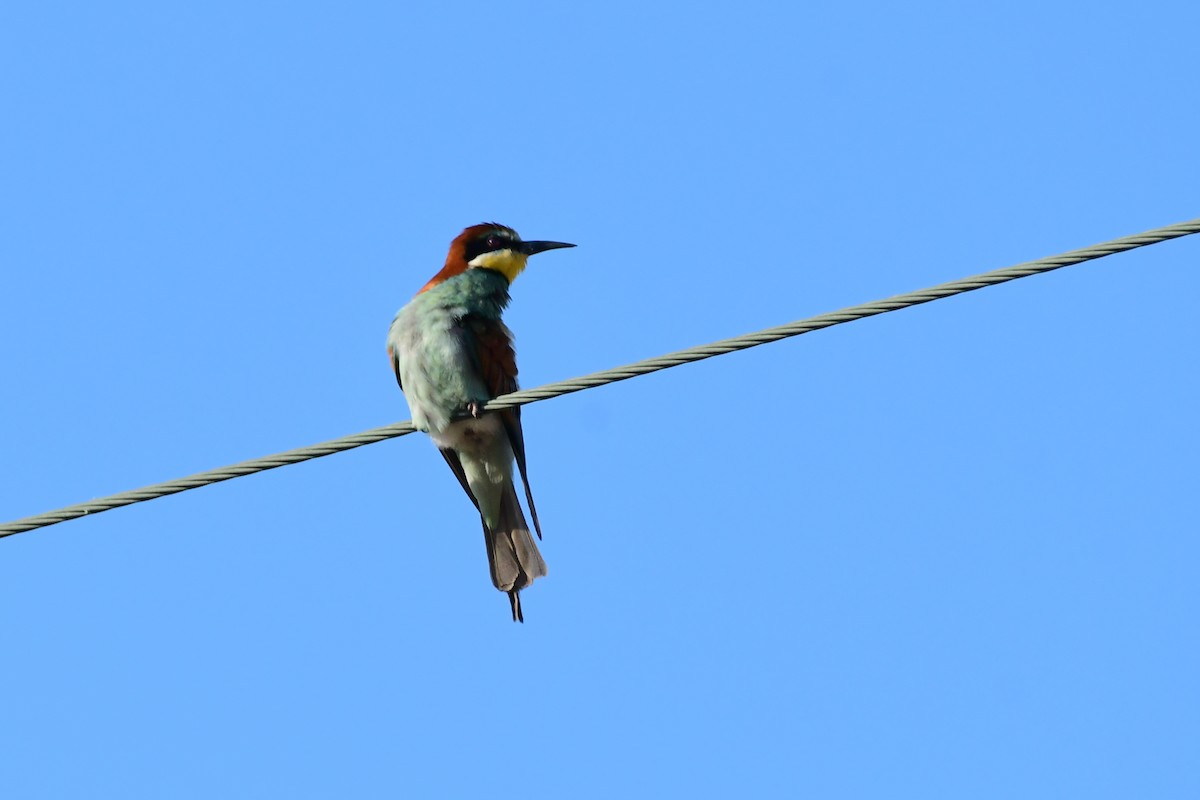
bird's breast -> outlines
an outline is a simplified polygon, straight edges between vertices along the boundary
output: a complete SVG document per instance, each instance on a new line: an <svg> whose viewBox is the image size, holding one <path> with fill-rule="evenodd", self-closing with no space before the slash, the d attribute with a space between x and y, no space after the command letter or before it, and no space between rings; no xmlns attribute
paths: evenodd
<svg viewBox="0 0 1200 800"><path fill-rule="evenodd" d="M445 430L453 417L463 410L469 402L487 400L487 394L471 356L461 323L452 310L437 307L425 308L415 301L401 310L393 324L389 336L389 345L395 354L401 382L416 428L430 433Z"/></svg>

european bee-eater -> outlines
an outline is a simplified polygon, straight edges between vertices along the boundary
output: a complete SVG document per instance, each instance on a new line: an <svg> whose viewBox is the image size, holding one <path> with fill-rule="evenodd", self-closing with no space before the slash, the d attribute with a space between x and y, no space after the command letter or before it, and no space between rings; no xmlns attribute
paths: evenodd
<svg viewBox="0 0 1200 800"><path fill-rule="evenodd" d="M502 313L510 301L509 286L525 268L529 255L575 245L550 241L523 241L513 229L493 222L470 226L452 241L444 266L395 317L388 334L388 350L396 378L407 399L415 428L429 434L480 514L493 584L509 595L514 621L524 621L518 592L548 573L517 498L512 468L514 457L519 470L538 539L542 535L528 480L519 408L480 413L487 400L517 390L517 370L511 332L502 321Z"/></svg>

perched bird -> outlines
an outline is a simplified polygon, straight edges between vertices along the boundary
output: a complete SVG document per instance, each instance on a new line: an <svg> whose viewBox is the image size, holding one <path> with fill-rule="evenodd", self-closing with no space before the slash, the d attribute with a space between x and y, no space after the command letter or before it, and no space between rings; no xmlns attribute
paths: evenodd
<svg viewBox="0 0 1200 800"><path fill-rule="evenodd" d="M524 269L529 256L548 250L575 246L554 241L523 241L513 229L491 222L468 227L453 240L444 266L395 317L388 334L388 351L398 383L405 394L416 428L429 434L481 516L492 580L496 588L509 594L514 621L523 621L519 592L548 571L532 537L516 493L512 467L514 459L520 472L531 517L540 540L541 531L528 480L519 408L481 413L486 401L518 389L516 365L511 333L502 321L502 313L510 301L509 286Z"/></svg>

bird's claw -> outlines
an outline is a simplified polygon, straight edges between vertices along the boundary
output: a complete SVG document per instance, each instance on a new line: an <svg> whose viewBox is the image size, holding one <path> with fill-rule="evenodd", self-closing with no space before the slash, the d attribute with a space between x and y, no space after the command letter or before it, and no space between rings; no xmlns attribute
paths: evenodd
<svg viewBox="0 0 1200 800"><path fill-rule="evenodd" d="M466 409L472 418L479 419L482 415L482 404L477 401L469 401L466 406Z"/></svg>

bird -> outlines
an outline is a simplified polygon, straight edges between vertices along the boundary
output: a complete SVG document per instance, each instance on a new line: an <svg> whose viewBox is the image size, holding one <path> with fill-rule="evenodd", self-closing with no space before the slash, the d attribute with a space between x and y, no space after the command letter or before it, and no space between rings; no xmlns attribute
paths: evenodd
<svg viewBox="0 0 1200 800"><path fill-rule="evenodd" d="M492 583L498 590L508 593L514 622L525 622L519 593L548 571L532 535L516 493L513 466L515 460L538 539L543 537L527 474L526 456L519 407L493 411L482 410L489 399L518 390L516 361L512 334L501 318L510 301L510 286L534 254L575 245L556 241L523 241L514 229L493 222L469 226L453 239L444 265L397 314L388 330L387 348L393 371L410 409L414 426L429 435L481 516Z"/></svg>

